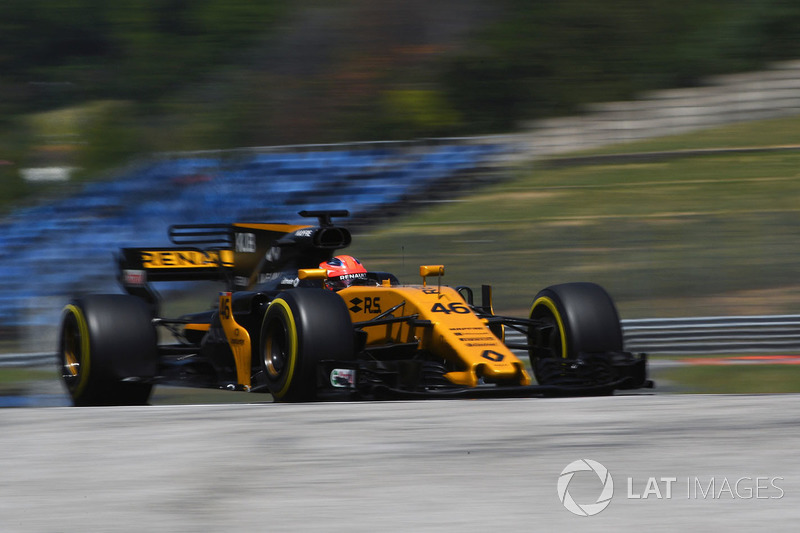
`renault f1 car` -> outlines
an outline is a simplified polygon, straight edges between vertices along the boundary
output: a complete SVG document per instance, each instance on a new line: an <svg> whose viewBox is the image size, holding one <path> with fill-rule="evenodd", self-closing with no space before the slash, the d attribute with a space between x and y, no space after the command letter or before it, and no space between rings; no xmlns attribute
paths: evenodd
<svg viewBox="0 0 800 533"><path fill-rule="evenodd" d="M568 283L545 288L534 297L529 317L515 318L494 315L490 286L481 286L479 303L471 288L443 285L443 265L421 265L419 284L405 285L388 272L367 272L348 287L335 292L324 287L328 272L318 266L351 243L350 231L333 223L332 217L347 216L347 211L301 212L301 216L319 219L317 225L262 224L178 225L168 229L173 247L123 248L118 255L118 276L126 294L95 294L76 298L63 309L58 351L61 376L75 405L146 404L156 383L270 393L276 401L299 402L333 399L389 399L505 396L596 395L648 386L646 355L623 352L621 327L615 305L604 289L592 283ZM161 316L160 297L151 284L179 280L218 280L226 285L210 309L173 318ZM527 342L519 345L504 344L504 333L509 328L522 333ZM514 353L513 349L527 351L531 369Z"/></svg>

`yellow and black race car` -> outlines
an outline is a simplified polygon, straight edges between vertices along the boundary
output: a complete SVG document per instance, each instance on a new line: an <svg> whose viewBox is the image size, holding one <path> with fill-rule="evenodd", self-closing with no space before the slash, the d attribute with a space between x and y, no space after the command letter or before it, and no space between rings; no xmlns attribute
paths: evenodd
<svg viewBox="0 0 800 533"><path fill-rule="evenodd" d="M648 386L646 355L623 352L621 327L615 305L604 289L592 283L569 283L545 288L535 298L528 318L511 318L493 314L490 286L482 286L478 304L471 288L442 285L443 265L422 265L420 285L402 285L392 274L356 268L356 273L343 274L334 269L343 262L333 253L351 244L351 232L332 223L332 217L347 216L347 211L304 212L300 215L319 219L317 225L262 224L186 225L170 227L171 248L123 248L118 257L120 283L128 294L102 294L79 297L66 306L62 315L58 349L61 375L75 405L145 404L155 383L270 393L276 401L297 402L331 399L384 399L503 396L595 395ZM219 280L227 285L212 309L175 318L160 316L160 297L150 283L179 280ZM507 327L523 333L528 343L516 346L503 343ZM527 350L533 375L512 350ZM171 333L171 342L161 342L162 330Z"/></svg>

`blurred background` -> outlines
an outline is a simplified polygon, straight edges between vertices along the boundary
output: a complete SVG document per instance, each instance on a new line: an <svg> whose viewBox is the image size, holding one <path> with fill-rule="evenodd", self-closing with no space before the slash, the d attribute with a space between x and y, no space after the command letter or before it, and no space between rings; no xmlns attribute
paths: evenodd
<svg viewBox="0 0 800 533"><path fill-rule="evenodd" d="M110 4L96 0L5 0L0 7L0 55L4 158L26 165L48 157L61 157L87 171L145 152L411 138L500 133L518 130L527 120L581 112L583 104L632 98L643 91L700 85L710 75L758 69L771 61L799 57L800 6L786 0L637 1L633 0L544 2L463 0L388 0L378 3L361 0L345 0L334 6L314 0L276 0L261 2L209 0L120 1Z"/></svg>
<svg viewBox="0 0 800 533"><path fill-rule="evenodd" d="M800 143L800 4L786 0L612 0L608 1L438 0L245 1L237 0L3 0L0 11L0 352L52 352L61 305L75 293L117 291L113 253L121 246L166 245L169 223L264 221L295 222L300 209L349 208L356 237L350 251L374 270L387 270L412 283L419 263L445 263L449 284L494 284L497 312L525 314L536 291L555 282L598 281L614 296L623 318L791 314L800 311L800 283L796 280Z"/></svg>

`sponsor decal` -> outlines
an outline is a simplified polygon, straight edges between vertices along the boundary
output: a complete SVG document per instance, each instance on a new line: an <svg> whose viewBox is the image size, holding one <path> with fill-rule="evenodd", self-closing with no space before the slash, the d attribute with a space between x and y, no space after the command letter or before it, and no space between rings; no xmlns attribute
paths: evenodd
<svg viewBox="0 0 800 533"><path fill-rule="evenodd" d="M480 332L470 331L472 332L454 332L454 336L461 342L491 342L493 346L497 342L497 338L482 331Z"/></svg>
<svg viewBox="0 0 800 533"><path fill-rule="evenodd" d="M481 355L481 357L491 361L498 362L502 361L504 359L504 355L495 351L491 350L485 350Z"/></svg>
<svg viewBox="0 0 800 533"><path fill-rule="evenodd" d="M355 273L351 274L345 274L338 276L337 275L337 279L343 280L358 279L362 279L366 278L366 273ZM329 277L333 273L335 272L332 271L327 271Z"/></svg>
<svg viewBox="0 0 800 533"><path fill-rule="evenodd" d="M221 261L224 266L232 266L233 262L230 254L230 250L204 252L197 250L162 250L158 251L141 251L141 257L142 265L145 269L184 268L205 268L218 266Z"/></svg>
<svg viewBox="0 0 800 533"><path fill-rule="evenodd" d="M332 369L330 376L330 382L333 387L342 388L353 388L355 385L356 370L352 369Z"/></svg>
<svg viewBox="0 0 800 533"><path fill-rule="evenodd" d="M132 270L124 269L123 272L123 283L128 286L142 286L146 285L147 281L146 271L142 270Z"/></svg>
<svg viewBox="0 0 800 533"><path fill-rule="evenodd" d="M282 275L279 273L274 272L270 273L263 273L259 274L258 279L258 283L263 283L271 281L278 279ZM242 278L245 279L245 286L250 281L246 278Z"/></svg>
<svg viewBox="0 0 800 533"><path fill-rule="evenodd" d="M280 248L273 246L266 252L265 257L265 261L274 263L279 261L281 253Z"/></svg>
<svg viewBox="0 0 800 533"><path fill-rule="evenodd" d="M378 314L382 313L380 297L366 297L363 299L356 297L348 301L352 304L349 310L354 313L362 312L372 314ZM363 304L363 307L360 305Z"/></svg>
<svg viewBox="0 0 800 533"><path fill-rule="evenodd" d="M236 233L235 242L235 248L236 252L247 253L256 253L256 238L255 234L251 233Z"/></svg>

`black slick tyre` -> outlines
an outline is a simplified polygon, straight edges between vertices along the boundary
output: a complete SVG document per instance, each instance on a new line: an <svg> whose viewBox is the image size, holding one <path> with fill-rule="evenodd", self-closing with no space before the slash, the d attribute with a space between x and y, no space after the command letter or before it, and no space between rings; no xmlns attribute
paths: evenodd
<svg viewBox="0 0 800 533"><path fill-rule="evenodd" d="M348 310L343 300L335 293L321 289L293 289L282 293L271 302L266 312L262 323L259 353L268 388L276 401L287 402L304 402L317 400L317 371L319 362L325 360L352 360L354 356L354 331Z"/></svg>
<svg viewBox="0 0 800 533"><path fill-rule="evenodd" d="M623 338L618 313L612 299L601 286L591 283L579 282L551 286L540 291L535 298L529 316L541 325L531 327L528 336L530 362L538 383L548 385L559 372L553 372L553 364L575 359L591 354L605 354L623 351Z"/></svg>
<svg viewBox="0 0 800 533"><path fill-rule="evenodd" d="M157 374L157 336L150 309L143 301L133 296L112 294L108 295L90 295L73 300L63 310L60 328L58 351L58 364L62 379L74 405L79 406L114 405L136 405L147 404L153 385L147 381Z"/></svg>

